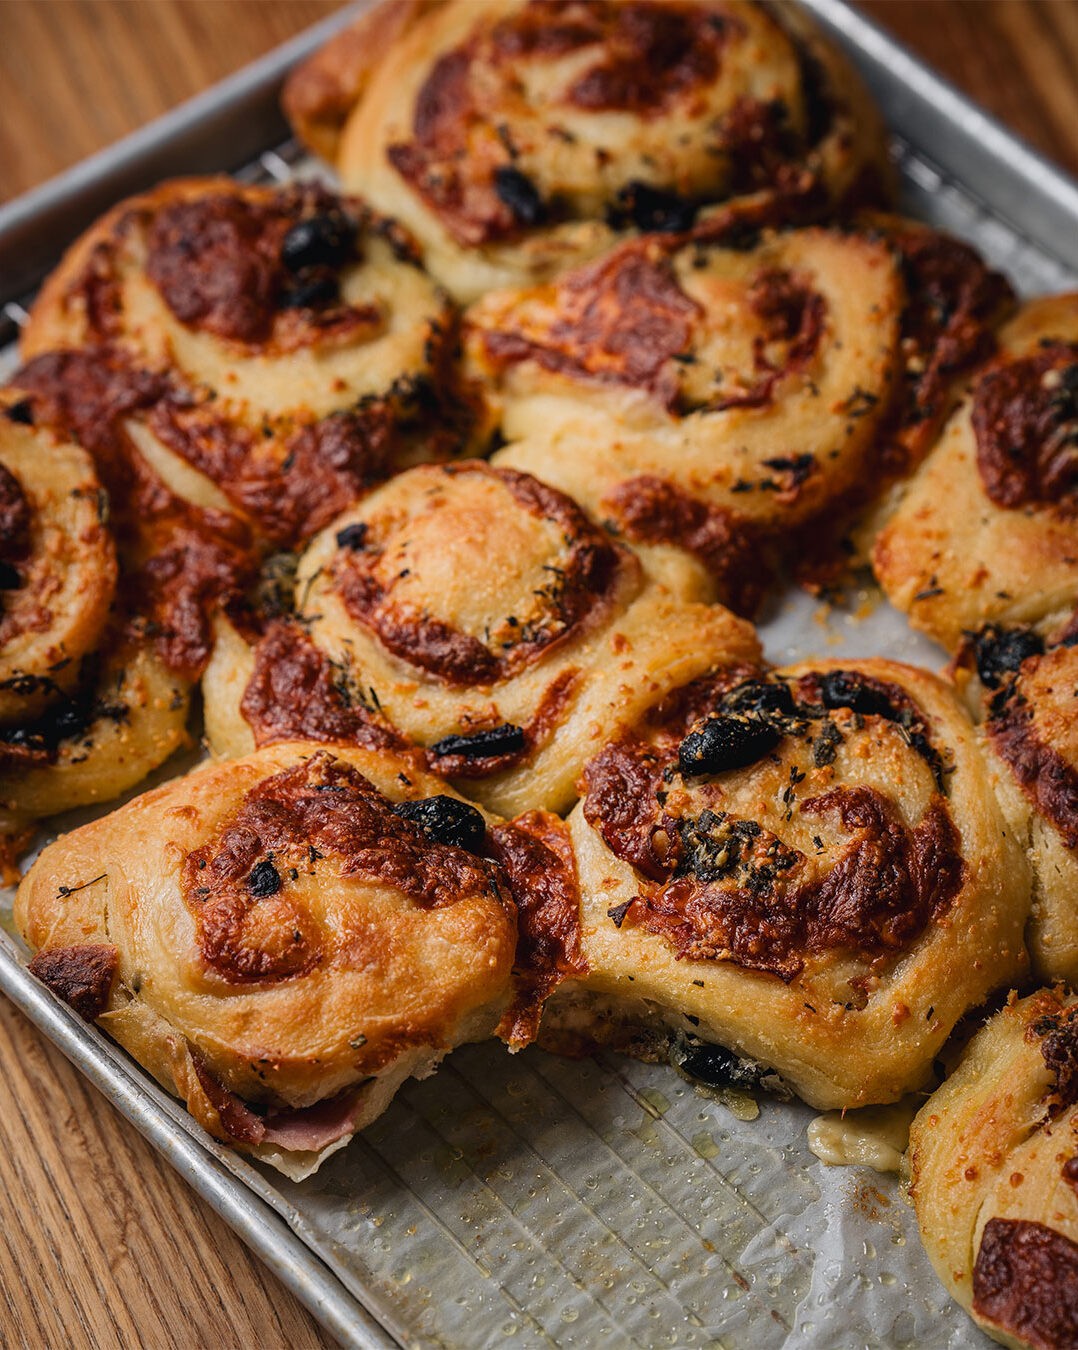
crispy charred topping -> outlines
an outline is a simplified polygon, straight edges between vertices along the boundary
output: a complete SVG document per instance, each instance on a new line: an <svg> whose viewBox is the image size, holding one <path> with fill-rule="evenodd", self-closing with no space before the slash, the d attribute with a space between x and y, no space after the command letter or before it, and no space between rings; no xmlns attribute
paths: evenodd
<svg viewBox="0 0 1078 1350"><path fill-rule="evenodd" d="M544 325L532 323L526 314L521 315L519 326L484 329L481 335L488 359L498 369L529 360L550 371L597 383L646 390L671 409L676 402L679 382L671 359L685 350L701 308L683 292L667 258L647 241L631 241L593 263L573 271L549 288L549 321Z"/></svg>
<svg viewBox="0 0 1078 1350"><path fill-rule="evenodd" d="M1037 700L1029 697L1031 687L1026 677L1033 678L1045 657L1031 650L1007 681L1000 685L990 704L986 730L994 750L1007 765L1024 794L1040 814L1054 826L1068 849L1078 849L1078 770L1043 737L1036 725Z"/></svg>
<svg viewBox="0 0 1078 1350"><path fill-rule="evenodd" d="M906 283L907 302L902 315L901 337L905 362L904 396L892 420L894 444L890 452L900 457L895 469L903 471L925 453L949 407L948 396L955 380L993 355L996 348L994 324L1015 299L1006 277L988 267L972 247L948 235L925 229L887 231L887 238L899 255Z"/></svg>
<svg viewBox="0 0 1078 1350"><path fill-rule="evenodd" d="M676 192L633 180L620 189L614 202L607 212L608 221L616 230L631 225L642 233L682 233L691 229L700 205L683 197Z"/></svg>
<svg viewBox="0 0 1078 1350"><path fill-rule="evenodd" d="M405 744L378 713L374 696L358 682L350 670L335 665L314 645L300 626L280 619L271 623L255 647L253 671L241 698L241 714L253 731L256 746L297 739L374 748L403 748Z"/></svg>
<svg viewBox="0 0 1078 1350"><path fill-rule="evenodd" d="M481 813L472 805L452 796L441 794L427 798L395 804L391 809L397 814L417 825L425 837L436 843L451 845L476 854L482 849L486 834L486 825Z"/></svg>
<svg viewBox="0 0 1078 1350"><path fill-rule="evenodd" d="M528 724L523 727L509 724L441 738L426 751L427 762L432 771L453 778L478 779L509 769L527 761L533 751L546 742L562 719L565 709L575 694L579 676L579 670L572 668L562 671L548 686Z"/></svg>
<svg viewBox="0 0 1078 1350"><path fill-rule="evenodd" d="M431 754L440 757L462 757L468 759L482 759L512 755L524 750L526 745L526 736L523 728L512 724L502 725L466 734L449 735L436 742L431 748Z"/></svg>
<svg viewBox="0 0 1078 1350"><path fill-rule="evenodd" d="M65 745L77 753L87 753L92 749L94 728L104 723L125 723L130 714L122 682L114 688L102 689L99 682L99 660L86 660L74 693L58 690L49 676L19 675L4 681L3 688L18 695L30 695L44 689L54 695L45 713L33 721L22 725L0 728L0 768L6 771L54 764Z"/></svg>
<svg viewBox="0 0 1078 1350"><path fill-rule="evenodd" d="M110 944L85 944L47 949L38 952L28 964L29 971L85 1020L92 1023L107 1007L118 964L118 949Z"/></svg>
<svg viewBox="0 0 1078 1350"><path fill-rule="evenodd" d="M710 775L751 765L775 748L781 738L781 732L769 722L741 714L731 713L708 718L699 729L690 732L680 744L678 754L678 768L683 777L703 774Z"/></svg>
<svg viewBox="0 0 1078 1350"><path fill-rule="evenodd" d="M508 679L563 643L604 610L610 601L621 574L625 553L592 524L572 499L525 474L478 464L463 466L445 466L446 475L485 475L504 485L517 508L541 521L556 522L561 528L565 545L544 569L550 580L535 595L535 610L523 620L509 615L490 640L483 640L410 604L397 604L393 592L400 575L386 579L379 571L384 549L376 522L369 522L360 548L351 543L334 557L332 576L349 615L369 630L388 651L446 684L459 687L492 684Z"/></svg>
<svg viewBox="0 0 1078 1350"><path fill-rule="evenodd" d="M985 1225L973 1272L973 1308L979 1316L1038 1350L1050 1350L1078 1343L1078 1246L1063 1234L1038 1222L992 1218Z"/></svg>
<svg viewBox="0 0 1078 1350"><path fill-rule="evenodd" d="M588 968L582 952L580 928L580 898L573 852L565 825L552 813L532 811L490 831L491 853L504 869L517 907L519 935L514 970L516 993L497 1031L515 1050L535 1039L544 1002L564 980L584 975Z"/></svg>
<svg viewBox="0 0 1078 1350"><path fill-rule="evenodd" d="M767 561L761 554L761 543L753 526L725 509L702 502L671 481L651 475L641 475L619 483L603 501L603 507L619 530L633 543L675 545L700 559L715 579L724 602L738 615L750 617L756 612L771 578Z"/></svg>
<svg viewBox="0 0 1078 1350"><path fill-rule="evenodd" d="M549 209L536 185L515 165L511 133L497 134L511 124L510 104L521 99L518 72L523 64L548 63L578 53L582 64L561 96L564 106L594 113L623 112L647 118L674 110L718 77L722 46L735 25L713 6L634 0L613 7L596 0L531 0L530 4L484 31L481 27L460 46L442 55L434 64L416 98L410 139L388 147L388 160L463 245L477 245L509 237L546 219Z"/></svg>
<svg viewBox="0 0 1078 1350"><path fill-rule="evenodd" d="M235 517L219 511L195 507L172 493L130 441L123 428L124 418L153 406L164 390L159 377L131 369L116 353L105 350L50 353L34 359L18 372L13 382L32 399L37 421L61 430L89 451L108 494L111 527L124 563L125 608L134 618L134 636L149 635L169 668L193 678L202 671L212 648L209 617L216 606L240 595L255 571L249 532Z"/></svg>
<svg viewBox="0 0 1078 1350"><path fill-rule="evenodd" d="M1072 515L1078 508L1078 344L1047 341L1035 355L998 365L981 379L974 392L972 422L977 448L977 465L986 494L999 506L1010 510L1029 505L1045 505Z"/></svg>
<svg viewBox="0 0 1078 1350"><path fill-rule="evenodd" d="M609 911L615 926L640 926L665 938L680 956L698 960L728 960L791 980L802 970L807 954L844 948L869 959L901 952L956 900L964 879L959 836L941 792L934 793L920 821L911 830L881 793L867 787L835 787L815 797L797 800L796 787L807 775L794 764L783 797L787 815L817 816L850 838L827 849L820 840L815 855L804 853L758 822L726 810L708 788L706 778L768 760L786 737L802 741L817 768L831 763L845 738L872 717L898 724L904 737L941 777L943 761L910 697L897 687L843 670L788 682L769 677L698 683L652 715L647 739L629 733L605 748L585 769L584 815L616 856L630 863L647 882L639 895Z"/></svg>
<svg viewBox="0 0 1078 1350"><path fill-rule="evenodd" d="M1060 1009L1058 1015L1045 1014L1032 1024L1032 1032L1041 1037L1040 1046L1041 1055L1054 1080L1051 1114L1056 1115L1078 1102L1078 1026L1071 1011Z"/></svg>
<svg viewBox="0 0 1078 1350"><path fill-rule="evenodd" d="M466 896L488 895L508 903L495 867L459 847L432 841L417 824L394 811L390 803L356 770L321 752L301 764L268 777L249 791L237 812L212 841L187 855L181 867L183 899L195 920L200 950L208 968L232 983L280 981L306 974L351 940L351 934L320 924L296 887L310 878L343 876L391 886L423 910L450 906Z"/></svg>
<svg viewBox="0 0 1078 1350"><path fill-rule="evenodd" d="M996 624L990 624L971 636L977 673L984 687L996 690L1011 677L1018 673L1024 661L1033 656L1041 655L1044 651L1044 641L1032 628L1005 628Z"/></svg>

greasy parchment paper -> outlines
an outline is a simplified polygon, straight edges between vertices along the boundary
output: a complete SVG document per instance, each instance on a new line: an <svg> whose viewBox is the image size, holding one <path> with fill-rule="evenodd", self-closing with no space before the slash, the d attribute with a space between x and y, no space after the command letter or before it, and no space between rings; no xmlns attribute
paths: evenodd
<svg viewBox="0 0 1078 1350"><path fill-rule="evenodd" d="M295 1184L216 1145L150 1083L147 1094L283 1219L401 1344L421 1346L694 1346L835 1348L924 1346L968 1350L991 1344L946 1296L927 1262L896 1178L855 1167L827 1168L808 1151L805 1133L814 1111L761 1097L759 1118L747 1122L667 1069L609 1055L569 1062L532 1049L513 1057L489 1043L455 1052L432 1079L408 1084L382 1118L307 1181ZM866 587L841 607L824 606L804 594L789 593L761 625L768 656L780 664L809 656L882 655L940 668L944 656ZM908 211L973 241L1028 294L1073 286L1078 278L898 141L896 149ZM262 170L277 178L311 166L275 154L262 157ZM0 354L0 378L15 364L11 350ZM127 1058L100 1037L102 1054Z"/></svg>

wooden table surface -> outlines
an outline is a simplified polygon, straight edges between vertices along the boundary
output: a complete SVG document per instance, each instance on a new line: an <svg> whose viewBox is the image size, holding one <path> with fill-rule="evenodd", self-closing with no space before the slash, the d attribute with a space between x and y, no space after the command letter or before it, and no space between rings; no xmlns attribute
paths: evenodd
<svg viewBox="0 0 1078 1350"><path fill-rule="evenodd" d="M6 1086L0 1114L0 1344L7 1346L265 1348L323 1346L329 1342L298 1303L119 1116L7 1002L0 999L0 1079ZM15 195L136 127L332 11L335 0L0 0L0 199ZM1073 0L874 0L863 8L1043 152L1078 176L1078 4Z"/></svg>

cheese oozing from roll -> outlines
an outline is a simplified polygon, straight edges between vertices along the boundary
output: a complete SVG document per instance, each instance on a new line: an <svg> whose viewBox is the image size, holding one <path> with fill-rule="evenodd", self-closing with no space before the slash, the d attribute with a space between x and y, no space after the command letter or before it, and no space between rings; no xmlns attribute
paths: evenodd
<svg viewBox="0 0 1078 1350"><path fill-rule="evenodd" d="M202 767L62 837L43 852L18 889L15 920L35 954L30 970L85 1017L94 1020L186 1105L210 1134L302 1178L382 1111L405 1078L427 1075L453 1045L490 1035L506 1009L516 938L515 910L503 869L482 856L487 826L481 814L406 760L382 753L290 742L239 760Z"/></svg>
<svg viewBox="0 0 1078 1350"><path fill-rule="evenodd" d="M525 474L476 461L416 468L392 480L317 536L300 560L294 588L295 619L271 624L252 650L241 633L225 629L204 684L209 739L216 753L232 754L291 734L344 743L416 745L431 767L504 816L531 809L568 810L582 765L621 720L630 720L676 685L721 665L757 659L759 648L751 628L720 607L698 603L647 576L630 550L615 542L566 496Z"/></svg>
<svg viewBox="0 0 1078 1350"><path fill-rule="evenodd" d="M1078 1020L1078 1000L1058 987L1020 1000L1015 996L972 1038L957 1068L921 1109L911 1126L909 1158L911 1193L924 1246L944 1286L990 1337L1017 1350L1063 1350L1078 1343Z"/></svg>
<svg viewBox="0 0 1078 1350"><path fill-rule="evenodd" d="M581 947L589 971L581 981L567 981L546 1010L544 1025L556 1037L563 1018L595 1040L625 1043L636 1028L699 1076L729 1086L731 1066L744 1078L772 1073L817 1108L843 1108L893 1101L928 1080L934 1058L961 1015L1026 968L1023 931L1030 904L1029 870L992 796L971 724L944 683L928 673L879 659L726 675L688 685L602 750L585 768L583 796L569 820L583 896Z"/></svg>

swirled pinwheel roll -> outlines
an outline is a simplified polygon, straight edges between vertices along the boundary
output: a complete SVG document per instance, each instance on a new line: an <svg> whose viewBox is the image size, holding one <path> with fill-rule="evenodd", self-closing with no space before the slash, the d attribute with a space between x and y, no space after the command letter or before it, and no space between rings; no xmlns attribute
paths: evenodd
<svg viewBox="0 0 1078 1350"><path fill-rule="evenodd" d="M443 399L453 343L454 316L448 301L419 267L414 244L401 229L354 198L338 197L320 185L259 188L219 178L172 181L114 208L73 246L36 301L21 347L25 359L60 350L105 348L110 362L129 369L132 394L118 411L143 451L183 497L228 508L243 515L263 538L282 545L305 539L401 464L456 453L467 418L463 400Z"/></svg>
<svg viewBox="0 0 1078 1350"><path fill-rule="evenodd" d="M770 236L748 251L650 238L633 241L544 288L492 295L470 309L465 327L469 369L483 379L509 444L494 461L537 473L576 498L635 544L675 546L699 558L726 604L750 613L766 578L766 545L840 502L859 486L897 385L905 292L897 258L887 241L814 228Z"/></svg>
<svg viewBox="0 0 1078 1350"><path fill-rule="evenodd" d="M911 1127L909 1161L912 1197L924 1246L944 1286L984 1330L1002 1344L1027 1350L1069 1350L1078 1340L1078 1000L1060 990L1044 990L1022 1000L1012 999L971 1040L958 1067L922 1108Z"/></svg>
<svg viewBox="0 0 1078 1350"><path fill-rule="evenodd" d="M1000 332L1000 354L974 381L968 395L913 478L873 549L874 571L893 604L908 614L911 623L954 652L968 633L986 625L1047 624L1064 619L1078 601L1078 293L1029 302Z"/></svg>
<svg viewBox="0 0 1078 1350"><path fill-rule="evenodd" d="M619 1041L627 1024L656 1034L686 1071L722 1084L772 1072L815 1107L842 1108L891 1101L926 1082L935 1056L961 1015L1026 968L1023 931L1030 904L1029 869L994 800L971 724L945 683L928 673L880 659L843 664L829 662L690 684L603 749L584 769L584 793L569 820L583 898L581 945L587 977L565 983L545 1014L550 1029L589 1021L592 1039Z"/></svg>
<svg viewBox="0 0 1078 1350"><path fill-rule="evenodd" d="M429 1073L449 1048L491 1034L508 1001L516 933L514 906L501 868L481 856L485 819L405 758L292 742L196 770L61 838L44 851L19 887L16 923L36 953L30 969L83 1016L99 1023L170 1091L177 1093L208 1132L302 1177L382 1111L405 1078Z"/></svg>
<svg viewBox="0 0 1078 1350"><path fill-rule="evenodd" d="M109 526L109 498L89 453L47 426L36 426L34 401L11 389L0 391L0 699L0 866L9 874L33 820L118 795L134 785L184 743L190 679L169 668L144 635L130 629L123 581L119 582L115 542Z"/></svg>
<svg viewBox="0 0 1078 1350"><path fill-rule="evenodd" d="M1078 985L1078 725L1074 705L1078 677L1078 626L1073 619L1046 637L1030 626L1006 628L991 624L970 639L960 659L958 678L964 679L967 665L976 668L969 693L983 720L982 731L990 761L996 772L1000 800L1018 838L1027 844L1035 879L1033 907L1027 939L1035 973L1045 981L1063 980Z"/></svg>
<svg viewBox="0 0 1078 1350"><path fill-rule="evenodd" d="M17 725L33 719L77 684L81 661L98 647L107 624L116 586L117 566L113 541L107 527L107 498L88 454L78 446L34 430L30 408L13 393L0 391L0 710L0 726Z"/></svg>
<svg viewBox="0 0 1078 1350"><path fill-rule="evenodd" d="M531 809L564 810L573 802L579 769L621 719L631 719L677 685L720 666L757 660L760 648L750 627L719 607L687 601L645 576L634 554L605 535L571 499L525 474L472 461L446 466L421 466L393 479L318 535L301 558L295 582L296 622L272 624L251 654L238 635L225 632L204 684L208 735L216 753L234 753L291 734L330 742L392 738L423 747L431 767L504 816Z"/></svg>
<svg viewBox="0 0 1078 1350"><path fill-rule="evenodd" d="M705 203L724 203L709 227L717 233L738 223L818 218L847 200L886 197L890 180L880 119L849 65L799 14L738 0L490 0L482 6L456 0L442 5L393 5L361 19L362 35L346 35L295 75L284 100L298 132L334 158L343 182L407 225L423 244L427 267L465 302L493 287L544 279L608 243L616 229L685 230Z"/></svg>

